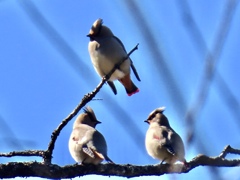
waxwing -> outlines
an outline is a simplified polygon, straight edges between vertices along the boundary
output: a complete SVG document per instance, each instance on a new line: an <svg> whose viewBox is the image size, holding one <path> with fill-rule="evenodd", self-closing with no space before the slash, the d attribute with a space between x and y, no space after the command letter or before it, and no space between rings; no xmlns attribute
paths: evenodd
<svg viewBox="0 0 240 180"><path fill-rule="evenodd" d="M93 111L90 107L88 107L84 109L84 113L80 114L75 121L73 126L73 130L70 137L69 142L69 150L72 157L76 162L84 164L87 163L94 164L96 165L102 162L104 159L109 162L113 163L109 157L107 155L107 145L105 140L102 134L95 129L96 125L100 123L102 123L101 122L97 120L95 115Z"/></svg>
<svg viewBox="0 0 240 180"><path fill-rule="evenodd" d="M184 145L182 140L180 136L172 129L167 118L163 113L165 109L165 107L161 107L156 109L150 113L146 121L149 125L149 129L147 131L146 135L145 144L148 154L154 158L161 160L161 163L165 162L171 164L175 163L176 161L180 161L186 164L185 155Z"/></svg>
<svg viewBox="0 0 240 180"><path fill-rule="evenodd" d="M102 25L103 23L102 19L97 19L93 24L88 35L87 35L90 39L89 46L88 44L88 49L92 63L96 71L100 77L103 77L109 73L113 69L116 64L120 62L126 57L127 57L127 53L123 44L112 32L107 26ZM126 92L130 96L140 91L132 81L130 77L130 67L131 67L138 81L141 81L130 57L121 64L120 68L116 69L107 82L115 94L117 94L116 88L113 82L115 80L119 80L125 88Z"/></svg>

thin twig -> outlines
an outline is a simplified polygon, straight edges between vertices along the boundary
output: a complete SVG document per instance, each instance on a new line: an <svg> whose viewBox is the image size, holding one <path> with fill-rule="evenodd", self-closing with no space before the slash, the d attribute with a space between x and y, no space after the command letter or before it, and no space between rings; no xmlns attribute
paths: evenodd
<svg viewBox="0 0 240 180"><path fill-rule="evenodd" d="M235 154L240 155L240 150L232 148L229 144L228 146L226 146L219 156L221 158L225 158L227 154Z"/></svg>
<svg viewBox="0 0 240 180"><path fill-rule="evenodd" d="M0 157L6 157L21 156L38 156L43 157L43 156L45 152L44 150L28 150L24 151L15 151L7 153L0 153Z"/></svg>

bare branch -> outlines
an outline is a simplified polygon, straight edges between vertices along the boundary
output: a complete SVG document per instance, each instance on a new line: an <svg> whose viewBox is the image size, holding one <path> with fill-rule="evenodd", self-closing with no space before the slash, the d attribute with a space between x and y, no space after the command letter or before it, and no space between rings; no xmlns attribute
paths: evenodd
<svg viewBox="0 0 240 180"><path fill-rule="evenodd" d="M232 148L229 144L228 146L226 146L222 152L219 156L219 157L224 158L225 158L227 154L235 154L240 155L240 150Z"/></svg>
<svg viewBox="0 0 240 180"><path fill-rule="evenodd" d="M25 151L15 151L7 153L0 153L0 157L6 157L21 156L38 156L43 157L43 156L45 152L46 151L40 150L27 150Z"/></svg>
<svg viewBox="0 0 240 180"><path fill-rule="evenodd" d="M164 174L183 173L187 173L193 169L199 166L225 167L233 167L240 166L240 159L235 159L229 160L222 158L222 152L219 156L215 157L210 157L203 155L198 155L185 165L181 164L172 164L174 165L166 164L150 165L142 166L126 164L125 165L113 164L100 164L96 166L91 164L81 165L76 164L72 165L68 165L63 167L53 164L47 164L36 162L13 162L4 164L0 164L0 178L12 178L20 176L21 177L30 177L30 176L54 179L73 178L79 176L83 176L93 174L97 175L110 176L118 176L130 178L134 177L145 176L159 176ZM239 154L240 150L234 149L228 146L223 150L224 154L231 153L235 153Z"/></svg>

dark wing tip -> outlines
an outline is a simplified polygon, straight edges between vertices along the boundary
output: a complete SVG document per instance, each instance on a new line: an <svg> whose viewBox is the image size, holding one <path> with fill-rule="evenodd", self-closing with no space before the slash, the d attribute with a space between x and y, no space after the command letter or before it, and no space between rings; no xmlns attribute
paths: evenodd
<svg viewBox="0 0 240 180"><path fill-rule="evenodd" d="M167 150L170 154L175 155L176 154L173 148L171 147L173 146L168 145L164 145L164 148L165 146Z"/></svg>
<svg viewBox="0 0 240 180"><path fill-rule="evenodd" d="M108 84L112 90L115 95L117 94L117 90L113 82L111 81L107 81Z"/></svg>
<svg viewBox="0 0 240 180"><path fill-rule="evenodd" d="M140 81L142 80L140 78L135 67L131 61L131 67L135 76L139 82Z"/></svg>
<svg viewBox="0 0 240 180"><path fill-rule="evenodd" d="M116 164L106 155L104 157L106 161L112 164Z"/></svg>

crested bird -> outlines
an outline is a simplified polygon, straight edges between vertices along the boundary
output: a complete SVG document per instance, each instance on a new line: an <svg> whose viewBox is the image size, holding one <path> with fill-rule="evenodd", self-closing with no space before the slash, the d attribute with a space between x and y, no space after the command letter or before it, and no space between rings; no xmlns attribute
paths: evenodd
<svg viewBox="0 0 240 180"><path fill-rule="evenodd" d="M116 96L117 90L115 86L113 80L117 80L125 87L126 93L130 96L140 91L138 88L132 81L130 75L130 67L131 67L138 81L141 81L135 67L130 57L128 57L126 50L123 44L120 39L116 37L108 27L103 25L102 19L97 19L93 24L88 35L87 35L90 39L89 46L88 44L88 49L92 63L96 71L100 77L104 77L120 62L125 59L125 60L113 73L109 78L107 82Z"/></svg>
<svg viewBox="0 0 240 180"><path fill-rule="evenodd" d="M171 127L169 123L168 118L162 113L165 109L165 107L161 107L152 111L145 122L149 123L149 128L147 131L145 140L145 144L148 154L154 158L157 159L161 160L161 163L165 162L169 164L173 164L177 161L180 161L184 163L182 164L186 164L185 155L185 151L183 142L181 138Z"/></svg>
<svg viewBox="0 0 240 180"><path fill-rule="evenodd" d="M104 136L98 131L95 128L97 124L101 123L102 122L98 121L93 110L89 107L88 107L84 109L84 113L80 114L76 119L73 125L73 130L70 137L69 142L69 150L72 157L76 162L84 164L88 164L88 163L97 165L97 164L101 163L104 159L109 162L113 163L111 159L108 157L107 152L107 145Z"/></svg>

